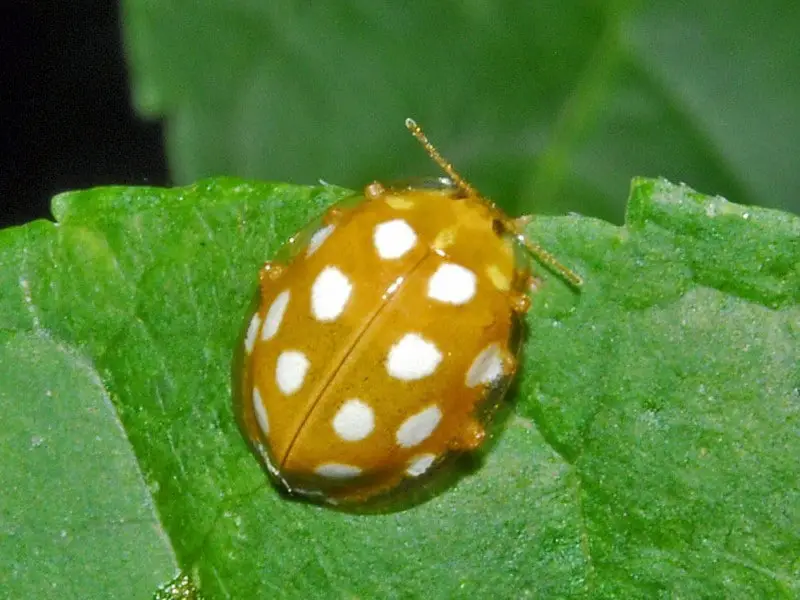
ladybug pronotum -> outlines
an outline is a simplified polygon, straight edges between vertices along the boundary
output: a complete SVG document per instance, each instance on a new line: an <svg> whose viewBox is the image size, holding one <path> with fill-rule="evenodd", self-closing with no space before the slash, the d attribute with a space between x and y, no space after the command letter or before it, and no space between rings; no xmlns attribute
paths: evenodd
<svg viewBox="0 0 800 600"><path fill-rule="evenodd" d="M367 186L360 201L346 200L330 208L319 221L292 238L283 252L287 260L267 263L260 272L260 301L245 334L243 395L240 418L246 435L262 457L273 480L290 493L334 504L363 501L412 484L451 454L475 449L484 441L486 425L516 369L520 319L530 305L527 293L531 281L525 249L578 286L581 280L521 233L526 219L513 220L475 191L440 155L410 118L405 124L449 177L440 187L387 188L376 182Z"/></svg>

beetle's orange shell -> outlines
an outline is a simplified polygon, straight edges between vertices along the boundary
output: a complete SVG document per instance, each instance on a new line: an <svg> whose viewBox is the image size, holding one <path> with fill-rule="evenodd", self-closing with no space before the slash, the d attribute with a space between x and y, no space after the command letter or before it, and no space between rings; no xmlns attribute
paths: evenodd
<svg viewBox="0 0 800 600"><path fill-rule="evenodd" d="M336 502L361 500L396 487L404 479L418 477L452 451L477 448L485 434L477 415L490 390L514 374L517 314L526 308L523 291L528 275L516 257L513 238L502 233L508 217L480 197L459 198L456 190L415 189L392 192L373 184L362 204L336 206L325 215L318 234L307 236L286 265L267 264L262 272L260 307L251 320L246 342L243 421L248 437L262 450L271 473L287 490Z"/></svg>

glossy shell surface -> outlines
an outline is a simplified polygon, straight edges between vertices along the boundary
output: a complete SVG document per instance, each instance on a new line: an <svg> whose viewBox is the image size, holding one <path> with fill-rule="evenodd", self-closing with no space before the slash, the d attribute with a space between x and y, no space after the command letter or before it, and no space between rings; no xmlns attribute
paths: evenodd
<svg viewBox="0 0 800 600"><path fill-rule="evenodd" d="M516 369L519 316L527 309L528 270L508 232L508 217L485 199L450 188L389 190L372 183L359 202L347 201L331 208L311 230L300 233L284 253L286 260L267 263L261 273L260 304L249 322L244 344L245 368L241 419L247 436L260 453L275 481L292 493L334 503L362 501L423 477L452 452L472 450L482 443L492 408Z"/></svg>

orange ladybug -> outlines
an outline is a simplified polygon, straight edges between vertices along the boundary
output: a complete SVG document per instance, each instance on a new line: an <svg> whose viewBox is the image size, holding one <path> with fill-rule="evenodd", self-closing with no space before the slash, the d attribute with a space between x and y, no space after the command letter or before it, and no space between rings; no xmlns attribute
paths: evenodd
<svg viewBox="0 0 800 600"><path fill-rule="evenodd" d="M335 504L364 501L416 482L452 453L476 449L484 440L487 422L517 367L520 319L529 307L529 262L520 251L526 249L577 286L582 280L522 234L523 220L513 220L464 181L433 147L415 122L408 118L405 124L449 177L441 187L390 188L376 182L367 186L362 197L346 200L329 209L320 220L290 240L283 252L286 260L267 263L260 272L260 304L249 323L245 337L243 395L240 418L246 435L262 457L274 481L290 493Z"/></svg>

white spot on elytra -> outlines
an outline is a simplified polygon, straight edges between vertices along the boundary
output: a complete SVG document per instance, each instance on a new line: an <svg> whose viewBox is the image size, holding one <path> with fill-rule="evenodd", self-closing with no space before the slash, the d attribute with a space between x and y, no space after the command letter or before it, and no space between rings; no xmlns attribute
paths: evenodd
<svg viewBox="0 0 800 600"><path fill-rule="evenodd" d="M256 312L251 319L248 328L245 339L245 349L248 354L252 353L261 323L259 312Z"/></svg>
<svg viewBox="0 0 800 600"><path fill-rule="evenodd" d="M380 257L384 259L396 259L401 257L414 247L417 237L413 229L403 219L396 219L379 224L375 227L373 235L373 242Z"/></svg>
<svg viewBox="0 0 800 600"><path fill-rule="evenodd" d="M350 297L353 287L349 279L336 267L328 266L318 275L312 286L311 297L312 315L319 321L333 321L341 315Z"/></svg>
<svg viewBox="0 0 800 600"><path fill-rule="evenodd" d="M273 338L276 334L284 317L290 296L289 290L284 290L274 300L267 312L261 334L261 340L266 341Z"/></svg>
<svg viewBox="0 0 800 600"><path fill-rule="evenodd" d="M252 398L253 406L257 421L262 431L265 435L269 435L269 421L267 412L261 396L258 387L254 385L253 389Z"/></svg>
<svg viewBox="0 0 800 600"><path fill-rule="evenodd" d="M477 279L474 273L465 267L451 263L443 263L436 271L428 281L428 296L432 299L451 304L460 305L467 303L474 297L476 290L476 283Z"/></svg>
<svg viewBox="0 0 800 600"><path fill-rule="evenodd" d="M486 272L495 287L501 291L508 291L510 288L510 281L508 276L504 274L498 266L493 264L487 267Z"/></svg>
<svg viewBox="0 0 800 600"><path fill-rule="evenodd" d="M436 459L436 455L428 453L429 454L424 454L414 457L406 470L407 474L413 477L417 477L425 473L431 466Z"/></svg>
<svg viewBox="0 0 800 600"><path fill-rule="evenodd" d="M410 417L404 421L398 429L396 435L397 442L401 447L408 448L418 445L430 436L438 425L443 415L437 405L433 405Z"/></svg>
<svg viewBox="0 0 800 600"><path fill-rule="evenodd" d="M358 441L367 437L374 429L375 423L374 412L370 406L358 399L350 399L343 404L335 416L332 423L334 430L340 438L346 441Z"/></svg>
<svg viewBox="0 0 800 600"><path fill-rule="evenodd" d="M410 333L403 336L398 342L393 345L389 351L385 365L388 372L391 376L401 380L408 381L421 379L434 373L442 359L442 355L434 344L426 340L416 333Z"/></svg>
<svg viewBox="0 0 800 600"><path fill-rule="evenodd" d="M474 360L467 373L466 380L466 385L471 388L481 384L488 384L493 383L502 377L504 370L502 352L498 344L493 343L480 352Z"/></svg>
<svg viewBox="0 0 800 600"><path fill-rule="evenodd" d="M314 254L330 235L334 229L334 225L328 225L316 231L311 237L308 244L306 252L306 256L309 257Z"/></svg>
<svg viewBox="0 0 800 600"><path fill-rule="evenodd" d="M310 364L306 356L301 352L292 350L282 352L278 357L276 367L276 380L278 387L283 394L290 395L298 391L302 386L308 369Z"/></svg>
<svg viewBox="0 0 800 600"><path fill-rule="evenodd" d="M333 479L347 479L355 477L361 474L361 469L356 466L338 463L325 463L318 466L315 470L316 473L321 476Z"/></svg>
<svg viewBox="0 0 800 600"><path fill-rule="evenodd" d="M414 202L410 199L399 196L385 196L385 201L388 205L396 210L408 210L414 207Z"/></svg>

